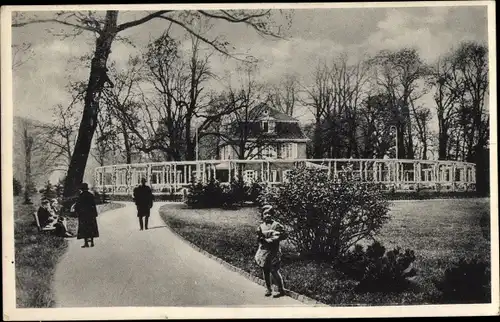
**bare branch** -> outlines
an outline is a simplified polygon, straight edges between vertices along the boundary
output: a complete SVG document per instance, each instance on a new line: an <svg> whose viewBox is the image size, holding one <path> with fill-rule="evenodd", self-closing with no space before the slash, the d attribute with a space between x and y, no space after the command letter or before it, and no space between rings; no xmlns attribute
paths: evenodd
<svg viewBox="0 0 500 322"><path fill-rule="evenodd" d="M142 24L151 20L155 18L158 18L164 14L167 13L171 12L173 10L162 10L164 11L159 11L149 14L146 16L142 18L132 21L121 24L117 27L118 31L122 31L129 28Z"/></svg>
<svg viewBox="0 0 500 322"><path fill-rule="evenodd" d="M102 32L101 31L101 30L94 27L92 27L80 25L66 21L57 19L41 19L37 20L32 20L24 22L14 23L12 23L12 27L21 27L32 24L43 23L56 23L68 26L93 32L98 33Z"/></svg>
<svg viewBox="0 0 500 322"><path fill-rule="evenodd" d="M235 56L227 52L227 51L224 47L220 45L215 41L210 40L207 38L199 34L190 28L185 24L169 17L164 16L160 16L159 18L164 19L180 26L197 38L207 44L211 46L217 51L222 54L226 56L228 56L240 61L247 61L244 59L242 59Z"/></svg>

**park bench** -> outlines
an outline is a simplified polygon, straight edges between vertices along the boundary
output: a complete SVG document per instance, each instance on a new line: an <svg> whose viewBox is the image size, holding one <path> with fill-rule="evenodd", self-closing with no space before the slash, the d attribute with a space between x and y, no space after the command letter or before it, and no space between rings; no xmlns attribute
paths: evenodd
<svg viewBox="0 0 500 322"><path fill-rule="evenodd" d="M50 232L55 230L55 227L41 227L40 222L38 216L38 212L36 211L32 213L34 218L39 232Z"/></svg>

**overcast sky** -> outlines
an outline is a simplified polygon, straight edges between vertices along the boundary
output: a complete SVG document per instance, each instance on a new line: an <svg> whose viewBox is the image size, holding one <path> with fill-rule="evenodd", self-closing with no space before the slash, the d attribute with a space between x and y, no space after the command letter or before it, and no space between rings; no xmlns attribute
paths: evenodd
<svg viewBox="0 0 500 322"><path fill-rule="evenodd" d="M278 82L285 73L293 73L306 78L310 75L318 59L331 57L340 53L348 53L352 58L364 54L373 54L382 49L396 49L404 47L416 47L425 61L431 62L465 39L487 43L487 10L485 6L456 6L451 7L392 8L339 8L295 10L291 27L287 32L287 40L264 39L245 26L216 21L210 35L223 34L238 52L251 54L261 60L260 79L266 82ZM51 122L50 108L58 104L68 105L69 97L65 87L69 80L87 80L89 70L76 60L84 54L93 51L91 34L65 39L49 34L46 28L62 28L49 24L12 28L12 44L32 43L34 54L26 63L14 71L14 114ZM124 33L136 46L135 48L122 42L114 42L110 59L123 66L130 54L135 54L142 50L149 40L161 34L166 26L165 21L153 21L129 30ZM235 61L215 57L211 63L213 71L217 74L234 71ZM142 13L120 13L120 20L124 21ZM182 40L181 30L174 30L175 36ZM277 18L277 23L283 21Z"/></svg>

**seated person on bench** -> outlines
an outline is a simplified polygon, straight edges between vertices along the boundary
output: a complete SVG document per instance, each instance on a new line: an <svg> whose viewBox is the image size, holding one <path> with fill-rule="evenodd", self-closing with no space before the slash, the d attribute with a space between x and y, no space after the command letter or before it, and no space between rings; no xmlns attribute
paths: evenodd
<svg viewBox="0 0 500 322"><path fill-rule="evenodd" d="M42 200L42 204L38 210L37 214L41 228L53 228L56 235L64 237L73 237L67 230L66 219L63 217L56 215L55 210L51 208L49 200ZM57 206L56 204L53 205Z"/></svg>

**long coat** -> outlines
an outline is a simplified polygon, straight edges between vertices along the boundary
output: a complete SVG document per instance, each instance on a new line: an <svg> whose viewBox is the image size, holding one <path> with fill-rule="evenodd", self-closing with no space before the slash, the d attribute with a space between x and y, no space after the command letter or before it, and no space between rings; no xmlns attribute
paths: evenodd
<svg viewBox="0 0 500 322"><path fill-rule="evenodd" d="M134 200L137 207L138 213L138 217L146 216L150 216L150 207L152 209L154 196L153 197L152 191L150 187L145 185L140 185L134 189L133 194Z"/></svg>
<svg viewBox="0 0 500 322"><path fill-rule="evenodd" d="M41 227L43 227L50 223L50 219L51 215L48 209L47 209L42 206L38 209L37 213L38 219Z"/></svg>
<svg viewBox="0 0 500 322"><path fill-rule="evenodd" d="M80 195L75 205L75 211L78 217L78 228L77 239L92 238L99 237L98 225L97 224L97 219L96 219L98 215L94 197L91 193L87 191L83 191Z"/></svg>

